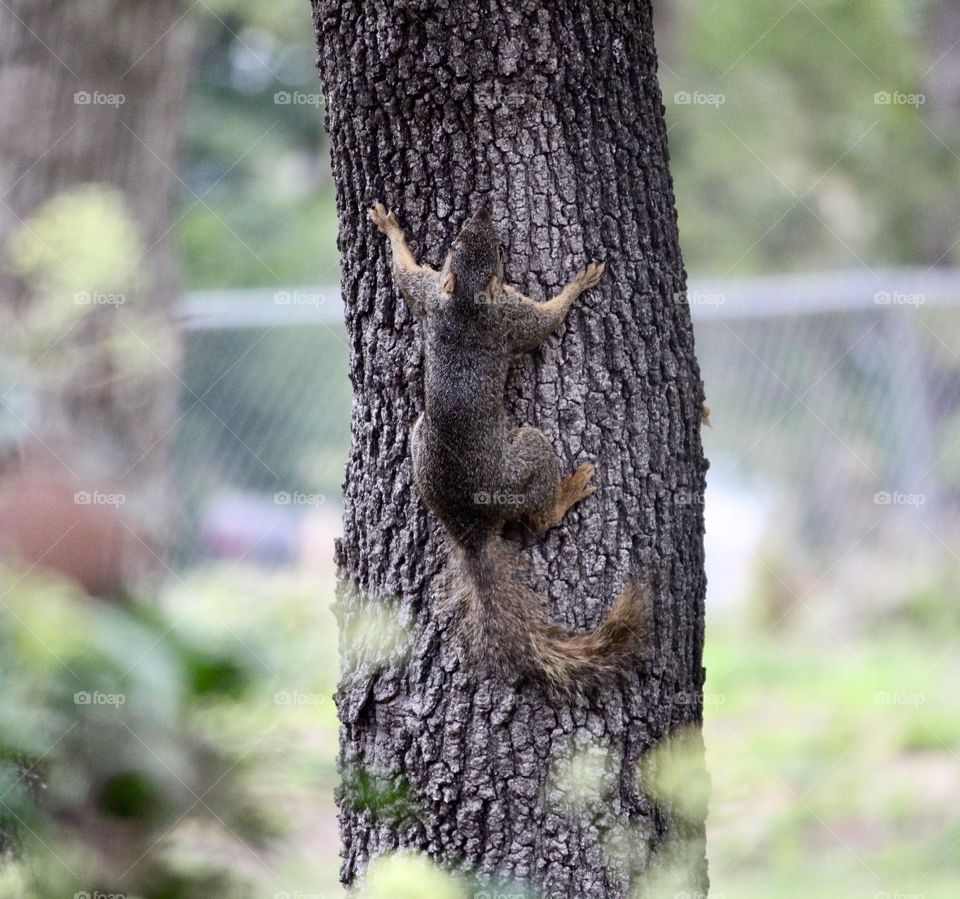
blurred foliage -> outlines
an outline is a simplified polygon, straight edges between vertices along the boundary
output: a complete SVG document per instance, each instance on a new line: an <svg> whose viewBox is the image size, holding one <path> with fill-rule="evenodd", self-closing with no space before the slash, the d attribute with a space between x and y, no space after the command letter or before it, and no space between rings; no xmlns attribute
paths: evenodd
<svg viewBox="0 0 960 899"><path fill-rule="evenodd" d="M613 769L609 750L601 745L594 744L575 752L559 766L554 776L556 789L563 798L563 803L574 810L586 811L594 804L609 802L612 795L618 784L616 773Z"/></svg>
<svg viewBox="0 0 960 899"><path fill-rule="evenodd" d="M140 291L138 266L143 250L137 227L126 206L122 193L108 185L86 184L62 192L44 204L10 237L4 250L10 268L23 279L31 300L19 308L8 304L0 308L0 325L5 333L6 365L28 367L31 381L38 389L68 387L75 392L125 384L133 386L163 365L173 364L173 340L161 317L152 310Z"/></svg>
<svg viewBox="0 0 960 899"><path fill-rule="evenodd" d="M412 622L404 620L399 609L399 599L393 604L381 597L366 597L361 601L342 601L341 606L346 616L340 623L342 654L352 668L364 663L375 667L405 664L412 648L413 637Z"/></svg>
<svg viewBox="0 0 960 899"><path fill-rule="evenodd" d="M931 112L923 103L885 102L876 95L922 95L930 61L925 44L926 13L933 3L905 4L896 0L820 0L789 5L776 0L735 3L676 1L661 69L684 253L694 271L722 274L860 267L864 265L934 262L941 253L926 228L932 207L940 205L944 185L957 182L960 160L949 148L950 133L937 137L926 128Z"/></svg>
<svg viewBox="0 0 960 899"><path fill-rule="evenodd" d="M89 184L61 193L45 204L11 237L7 250L13 268L41 298L60 300L77 292L94 290L107 294L125 295L134 287L137 279L137 263L143 252L136 223L128 211L122 192L112 186Z"/></svg>
<svg viewBox="0 0 960 899"><path fill-rule="evenodd" d="M395 853L380 857L373 862L365 879L358 892L358 899L421 899L426 896L432 899L466 899L465 891L454 879L428 860L418 855L401 853Z"/></svg>
<svg viewBox="0 0 960 899"><path fill-rule="evenodd" d="M187 123L183 211L179 227L188 284L192 287L283 286L337 282L336 221L323 127L320 88L314 65L316 53L309 3L290 0L261 4L240 0L220 0L197 8L199 70L192 83Z"/></svg>
<svg viewBox="0 0 960 899"><path fill-rule="evenodd" d="M121 894L128 899L333 895L336 888L335 821L324 822L335 781L336 719L331 694L336 675L335 631L323 581L304 575L267 578L254 572L222 568L172 585L160 608L143 606L121 595L110 602L89 599L62 582L4 571L1 579L0 644L5 694L0 715L0 744L4 762L0 784L0 817L19 839L21 860L3 866L0 897L43 899L74 895ZM308 847L316 839L324 854Z"/></svg>
<svg viewBox="0 0 960 899"><path fill-rule="evenodd" d="M664 807L672 810L673 814L694 821L702 820L706 814L711 784L703 767L703 742L701 732L697 726L678 730L662 743L646 754L639 765L640 771L639 781L646 793Z"/></svg>
<svg viewBox="0 0 960 899"><path fill-rule="evenodd" d="M197 724L206 706L239 702L248 695L250 661L243 652L226 652L188 639L169 618L124 596L112 602L92 600L67 585L5 570L0 578L4 599L0 626L5 694L0 729L3 758L2 813L6 830L18 834L25 855L17 874L29 888L20 893L44 899L96 891L155 899L247 895L237 871L225 858L239 847L259 847L268 833L255 802L238 786L245 758L232 747L206 738ZM183 837L193 827L202 835L207 850L199 854Z"/></svg>
<svg viewBox="0 0 960 899"><path fill-rule="evenodd" d="M215 0L193 10L198 31L197 68L189 99L179 231L187 288L286 287L338 283L337 226L322 118L320 87L314 64L316 53L309 3L292 0L263 4L245 0ZM182 531L182 558L190 558L205 503L223 487L274 494L277 490L317 494L332 502L338 501L350 424L350 399L342 326L209 331L187 334L181 403L185 413L178 432L178 466L190 504ZM321 397L329 401L304 405L307 396Z"/></svg>
<svg viewBox="0 0 960 899"><path fill-rule="evenodd" d="M960 161L949 148L955 135L940 122L932 134L929 105L876 102L876 94L923 94L931 61L926 43L930 0L908 5L896 0L817 0L785 7L780 0L739 2L667 0L657 8L662 82L685 255L694 273L735 274L936 261L943 235L929 233L942 219L929 211L943 205L943 185L958 180ZM188 124L185 216L180 227L191 286L292 285L336 280L335 221L309 4L291 0L265 5L246 0L220 0L200 7L200 70L194 82ZM277 92L301 93L295 102L276 103Z"/></svg>

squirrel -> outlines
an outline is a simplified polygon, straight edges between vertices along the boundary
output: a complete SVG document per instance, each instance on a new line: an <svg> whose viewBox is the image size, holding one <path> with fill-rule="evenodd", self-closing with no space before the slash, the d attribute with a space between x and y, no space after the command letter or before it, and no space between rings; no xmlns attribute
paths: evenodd
<svg viewBox="0 0 960 899"><path fill-rule="evenodd" d="M489 211L480 208L463 226L440 271L417 263L394 213L378 203L369 210L369 218L390 240L393 277L413 315L425 326L425 409L411 431L414 485L420 497L442 523L452 543L453 588L450 597L467 645L479 661L531 676L564 693L586 689L627 671L646 642L652 612L648 593L634 582L628 583L603 623L590 633L574 633L548 619L545 602L524 586L516 551L501 535L506 523L521 522L539 534L560 523L568 509L595 493L593 464L587 463L561 478L558 457L542 431L531 427L510 428L505 409L505 388L512 357L532 351L560 328L577 297L600 282L605 264L588 264L551 300L537 303L504 282L502 247Z"/></svg>

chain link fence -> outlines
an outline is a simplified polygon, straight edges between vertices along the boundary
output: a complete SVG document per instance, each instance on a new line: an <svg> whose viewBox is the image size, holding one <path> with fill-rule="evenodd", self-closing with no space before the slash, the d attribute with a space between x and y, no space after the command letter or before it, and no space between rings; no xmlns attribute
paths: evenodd
<svg viewBox="0 0 960 899"><path fill-rule="evenodd" d="M739 281L693 281L684 299L691 307L712 424L703 434L711 466L707 498L708 558L712 605L720 607L748 596L759 584L787 604L822 591L869 590L875 576L878 595L905 590L903 579L950 571L960 549L960 271L897 270L766 277ZM335 288L190 295L180 307L185 339L184 389L176 442L180 485L187 504L179 541L183 563L207 556L242 557L271 564L329 562L338 525L340 486L349 437L350 401L342 304Z"/></svg>

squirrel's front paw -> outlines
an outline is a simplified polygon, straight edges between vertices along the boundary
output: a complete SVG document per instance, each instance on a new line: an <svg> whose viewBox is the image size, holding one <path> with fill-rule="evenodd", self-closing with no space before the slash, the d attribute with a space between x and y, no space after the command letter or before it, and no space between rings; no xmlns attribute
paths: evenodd
<svg viewBox="0 0 960 899"><path fill-rule="evenodd" d="M589 263L584 270L580 272L574 277L573 282L579 292L582 292L593 287L599 283L605 269L605 263Z"/></svg>
<svg viewBox="0 0 960 899"><path fill-rule="evenodd" d="M368 212L370 220L385 234L389 234L395 230L399 230L399 225L394 213L386 208L382 203L378 202L371 207Z"/></svg>

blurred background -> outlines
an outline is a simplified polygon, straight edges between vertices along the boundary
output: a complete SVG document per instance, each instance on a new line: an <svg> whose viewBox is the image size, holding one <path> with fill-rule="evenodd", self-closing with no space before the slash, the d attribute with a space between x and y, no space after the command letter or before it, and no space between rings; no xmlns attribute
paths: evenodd
<svg viewBox="0 0 960 899"><path fill-rule="evenodd" d="M1 749L12 763L0 787L4 840L31 848L0 871L0 896L90 895L120 878L130 896L339 896L335 791L337 634L330 608L350 400L337 264L336 220L308 4L303 0L68 4L14 0L0 6L0 273L3 350L0 366L0 540L7 563L0 583ZM661 71L691 308L713 427L703 433L711 466L706 506L709 587L705 735L714 788L707 834L714 897L828 896L950 897L960 894L960 92L960 8L951 0L742 0L657 0L655 7ZM439 872L388 859L368 887L372 896L459 896Z"/></svg>

